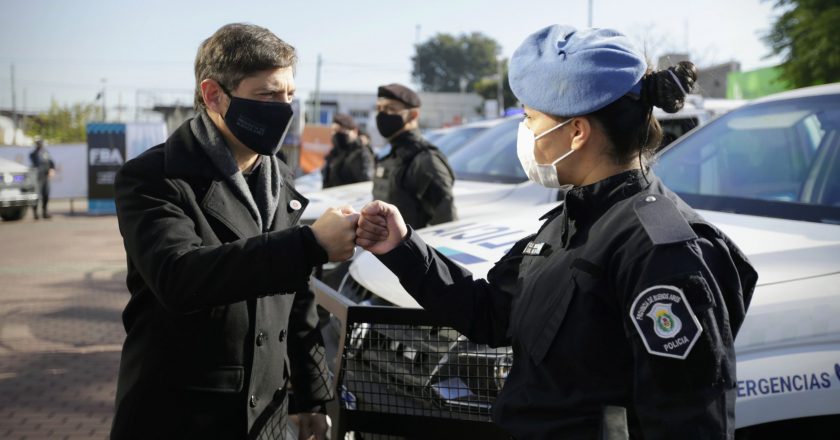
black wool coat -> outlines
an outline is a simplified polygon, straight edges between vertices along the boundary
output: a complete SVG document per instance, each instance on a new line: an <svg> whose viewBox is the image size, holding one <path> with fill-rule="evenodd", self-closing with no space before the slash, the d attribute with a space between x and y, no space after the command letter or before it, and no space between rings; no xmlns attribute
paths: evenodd
<svg viewBox="0 0 840 440"><path fill-rule="evenodd" d="M296 224L308 201L293 189L290 170L281 164L283 179L280 199L271 230L263 233L252 216L208 158L186 122L166 142L125 163L115 181L118 220L127 255L127 286L132 296L122 315L127 334L122 353L116 400L116 411L111 434L112 439L144 438L277 438L286 421L288 380L303 411L309 410L332 398L313 296L307 288L312 266L327 261L309 229Z"/></svg>

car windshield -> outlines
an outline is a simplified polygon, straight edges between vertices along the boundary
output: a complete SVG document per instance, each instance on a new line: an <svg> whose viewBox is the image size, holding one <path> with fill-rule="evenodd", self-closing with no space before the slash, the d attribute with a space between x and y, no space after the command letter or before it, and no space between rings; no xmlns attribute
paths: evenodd
<svg viewBox="0 0 840 440"><path fill-rule="evenodd" d="M422 132L422 136L428 141L433 143L448 133L447 131L439 130L431 130Z"/></svg>
<svg viewBox="0 0 840 440"><path fill-rule="evenodd" d="M522 118L517 117L506 120L474 137L449 157L450 163L458 179L488 182L511 183L520 183L527 180L527 176L523 170L517 157L516 149L517 127Z"/></svg>
<svg viewBox="0 0 840 440"><path fill-rule="evenodd" d="M660 149L665 147L686 133L699 125L698 117L688 116L690 117L661 119L659 121L662 131L663 137L659 147Z"/></svg>
<svg viewBox="0 0 840 440"><path fill-rule="evenodd" d="M478 134L490 128L486 126L466 126L464 127L459 127L432 140L427 139L437 147L442 152L446 155L449 156L466 144L469 140Z"/></svg>
<svg viewBox="0 0 840 440"><path fill-rule="evenodd" d="M765 102L735 110L675 142L661 153L654 166L656 173L666 184L695 208L819 222L840 223L840 95L821 96Z"/></svg>

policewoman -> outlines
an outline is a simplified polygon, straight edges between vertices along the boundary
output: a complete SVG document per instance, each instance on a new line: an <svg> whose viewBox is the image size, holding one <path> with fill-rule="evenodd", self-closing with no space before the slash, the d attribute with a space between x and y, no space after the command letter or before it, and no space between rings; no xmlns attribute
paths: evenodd
<svg viewBox="0 0 840 440"><path fill-rule="evenodd" d="M658 145L662 131L651 113L654 105L672 113L680 109L697 76L693 64L686 62L659 72L648 70L644 58L621 33L607 29L581 29L554 24L529 36L510 58L510 85L526 111L518 136L518 156L531 181L550 187L570 186L563 203L544 215L540 230L518 242L483 279L473 279L470 273L424 243L403 221L395 207L376 200L363 209L356 242L379 256L423 307L441 317L476 343L513 346L514 363L493 409L493 420L516 439L670 438L725 439L734 436L735 372L734 338L743 321L758 276L746 258L728 238L670 191L646 166L643 158Z"/></svg>

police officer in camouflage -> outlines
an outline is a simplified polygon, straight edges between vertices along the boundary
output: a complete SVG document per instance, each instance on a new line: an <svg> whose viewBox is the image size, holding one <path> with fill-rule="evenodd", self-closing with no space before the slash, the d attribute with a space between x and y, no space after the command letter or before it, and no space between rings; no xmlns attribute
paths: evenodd
<svg viewBox="0 0 840 440"><path fill-rule="evenodd" d="M445 156L434 146L422 137L418 129L421 101L415 92L399 83L379 87L378 91L376 123L380 134L390 142L392 148L389 154L377 162L374 173L373 198L396 205L402 213L406 223L417 229L432 225L455 220L457 216L453 200L452 188L454 180L454 174Z"/></svg>

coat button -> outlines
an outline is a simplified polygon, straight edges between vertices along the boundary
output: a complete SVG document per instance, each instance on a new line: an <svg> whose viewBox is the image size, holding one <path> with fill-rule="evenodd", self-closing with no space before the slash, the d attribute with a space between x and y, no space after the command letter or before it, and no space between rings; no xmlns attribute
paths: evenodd
<svg viewBox="0 0 840 440"><path fill-rule="evenodd" d="M260 332L257 337L256 340L256 345L258 346L262 346L266 337L265 333L261 332Z"/></svg>
<svg viewBox="0 0 840 440"><path fill-rule="evenodd" d="M253 408L257 406L258 399L255 395L251 395L249 399L249 405L252 409Z"/></svg>
<svg viewBox="0 0 840 440"><path fill-rule="evenodd" d="M279 341L282 342L285 340L286 334L286 330L284 329L280 331L279 336Z"/></svg>

